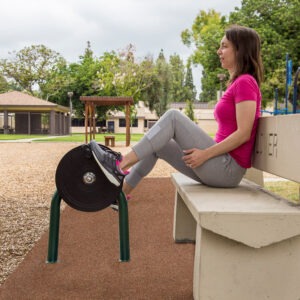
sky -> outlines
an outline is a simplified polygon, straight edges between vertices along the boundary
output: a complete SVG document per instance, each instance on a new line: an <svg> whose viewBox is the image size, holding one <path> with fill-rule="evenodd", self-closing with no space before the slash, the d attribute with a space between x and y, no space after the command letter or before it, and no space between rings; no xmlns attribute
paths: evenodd
<svg viewBox="0 0 300 300"><path fill-rule="evenodd" d="M89 40L94 54L97 58L107 51L118 51L126 48L128 44L133 44L136 50L135 57L142 58L150 54L156 58L162 48L167 58L174 53L178 54L185 60L194 50L182 44L180 35L183 30L190 29L197 14L202 10L214 9L222 14L226 15L241 5L241 0L212 0L206 1L178 0L41 0L0 0L0 10L1 14L0 21L0 59L12 57L9 52L18 51L27 46L42 44L59 53L69 62L78 62L79 56L83 54ZM197 78L199 74L194 70Z"/></svg>

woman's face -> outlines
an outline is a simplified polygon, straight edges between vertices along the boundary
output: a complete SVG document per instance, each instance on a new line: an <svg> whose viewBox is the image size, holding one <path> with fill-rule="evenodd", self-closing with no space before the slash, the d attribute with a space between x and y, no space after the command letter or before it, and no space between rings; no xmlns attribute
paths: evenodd
<svg viewBox="0 0 300 300"><path fill-rule="evenodd" d="M224 36L221 41L219 49L217 51L221 64L222 68L227 69L231 75L232 74L233 74L235 70L236 66L236 51L232 43Z"/></svg>

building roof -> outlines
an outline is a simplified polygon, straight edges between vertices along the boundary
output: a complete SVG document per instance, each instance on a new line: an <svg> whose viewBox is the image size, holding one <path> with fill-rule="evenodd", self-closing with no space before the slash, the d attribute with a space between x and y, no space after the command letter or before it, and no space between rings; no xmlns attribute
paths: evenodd
<svg viewBox="0 0 300 300"><path fill-rule="evenodd" d="M199 102L195 101L194 103L193 101L193 108L196 109L214 109L215 105L215 103L209 102ZM185 109L186 105L187 105L186 102L174 102L170 104L170 108L181 109Z"/></svg>
<svg viewBox="0 0 300 300"><path fill-rule="evenodd" d="M12 112L21 111L40 111L44 112L53 110L61 112L68 112L70 111L68 107L63 106L47 101L41 99L21 92L16 91L13 91L1 94L0 95L0 111L8 111Z"/></svg>
<svg viewBox="0 0 300 300"><path fill-rule="evenodd" d="M91 102L95 104L96 105L101 106L118 105L122 105L133 104L133 99L132 97L116 96L80 96L80 100L84 102Z"/></svg>
<svg viewBox="0 0 300 300"><path fill-rule="evenodd" d="M196 120L197 119L207 120L214 119L214 104L210 103L199 102L193 104L193 109ZM156 120L159 118L158 117L155 111L150 111L150 110L145 104L143 101L139 101L135 106L135 108L136 118L140 118L148 120ZM110 119L117 118L125 118L125 114L123 111L111 110L108 113ZM180 110L180 111L185 112L186 107L186 103L184 102L179 102L175 103L170 103L170 108Z"/></svg>
<svg viewBox="0 0 300 300"><path fill-rule="evenodd" d="M143 101L139 101L135 106L135 108L136 118L140 118L150 120L157 120L158 118L158 117L155 111L150 111L150 109L146 106L145 105ZM125 118L125 114L123 111L111 110L107 113L110 117L111 118Z"/></svg>

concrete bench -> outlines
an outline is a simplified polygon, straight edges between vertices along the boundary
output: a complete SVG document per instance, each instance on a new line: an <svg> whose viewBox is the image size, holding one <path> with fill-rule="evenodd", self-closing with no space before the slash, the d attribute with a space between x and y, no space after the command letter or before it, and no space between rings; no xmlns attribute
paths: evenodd
<svg viewBox="0 0 300 300"><path fill-rule="evenodd" d="M115 136L111 135L107 136L104 136L105 140L105 146L108 146L115 147Z"/></svg>
<svg viewBox="0 0 300 300"><path fill-rule="evenodd" d="M193 291L194 299L235 300L251 300L270 299L274 300L293 299L300 299L300 208L284 199L265 190L261 185L262 171L270 173L300 183L300 162L299 158L300 150L300 115L291 115L264 117L259 120L259 125L253 160L254 169L249 170L239 186L235 188L213 188L202 185L181 174L172 174L172 179L176 189L174 217L174 238L176 242L184 242L195 241L195 249Z"/></svg>

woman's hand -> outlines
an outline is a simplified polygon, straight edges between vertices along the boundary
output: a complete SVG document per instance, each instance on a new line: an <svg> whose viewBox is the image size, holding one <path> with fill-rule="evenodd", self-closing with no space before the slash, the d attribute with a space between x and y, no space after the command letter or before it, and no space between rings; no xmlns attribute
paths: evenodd
<svg viewBox="0 0 300 300"><path fill-rule="evenodd" d="M194 168L198 167L203 164L203 163L209 159L208 155L208 151L195 148L191 148L193 149L184 150L183 152L184 154L183 159L185 163L188 167Z"/></svg>

